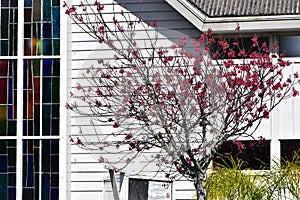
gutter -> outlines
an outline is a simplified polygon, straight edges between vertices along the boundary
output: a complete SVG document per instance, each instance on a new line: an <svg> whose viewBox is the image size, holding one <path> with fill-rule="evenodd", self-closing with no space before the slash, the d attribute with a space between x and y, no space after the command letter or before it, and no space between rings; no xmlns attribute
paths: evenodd
<svg viewBox="0 0 300 200"><path fill-rule="evenodd" d="M300 15L288 15L266 16L257 16L225 17L210 17L205 14L185 0L164 0L181 14L197 28L201 31L206 31L210 29L217 33L234 33L238 22L240 28L240 32L283 32L300 31Z"/></svg>

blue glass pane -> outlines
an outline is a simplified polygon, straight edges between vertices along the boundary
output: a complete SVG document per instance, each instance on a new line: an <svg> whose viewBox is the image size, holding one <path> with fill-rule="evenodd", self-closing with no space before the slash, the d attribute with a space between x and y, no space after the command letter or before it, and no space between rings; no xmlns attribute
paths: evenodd
<svg viewBox="0 0 300 200"><path fill-rule="evenodd" d="M52 36L51 31L52 33L51 24L52 23L43 23L43 38L51 38Z"/></svg>
<svg viewBox="0 0 300 200"><path fill-rule="evenodd" d="M43 54L46 55L52 55L52 46L51 41L53 40L49 39L44 39L43 42L43 47L42 45L43 50Z"/></svg>
<svg viewBox="0 0 300 200"><path fill-rule="evenodd" d="M34 164L33 155L28 155L27 158L27 171L28 169L27 173L26 186L29 187L33 187L34 185L34 166L33 168Z"/></svg>
<svg viewBox="0 0 300 200"><path fill-rule="evenodd" d="M7 155L0 155L0 173L6 173L7 171Z"/></svg>
<svg viewBox="0 0 300 200"><path fill-rule="evenodd" d="M51 191L51 200L58 200L59 198L59 190L56 188L52 188Z"/></svg>
<svg viewBox="0 0 300 200"><path fill-rule="evenodd" d="M52 14L53 12L52 19L53 27L52 25L53 31L53 38L60 38L60 9L59 7L56 7L52 8Z"/></svg>
<svg viewBox="0 0 300 200"><path fill-rule="evenodd" d="M57 154L58 156L59 152L59 140L51 140L51 154Z"/></svg>
<svg viewBox="0 0 300 200"><path fill-rule="evenodd" d="M10 7L17 7L18 5L18 0L10 0Z"/></svg>
<svg viewBox="0 0 300 200"><path fill-rule="evenodd" d="M50 174L42 174L42 200L49 200L50 184Z"/></svg>
<svg viewBox="0 0 300 200"><path fill-rule="evenodd" d="M24 7L32 7L32 0L25 0L24 3Z"/></svg>
<svg viewBox="0 0 300 200"><path fill-rule="evenodd" d="M51 101L51 78L43 78L43 84L42 82L43 86L42 88L43 90L42 99L43 103L50 103Z"/></svg>
<svg viewBox="0 0 300 200"><path fill-rule="evenodd" d="M59 170L59 155L51 155L51 172L58 172Z"/></svg>
<svg viewBox="0 0 300 200"><path fill-rule="evenodd" d="M51 135L59 135L59 119L52 119L51 122Z"/></svg>
<svg viewBox="0 0 300 200"><path fill-rule="evenodd" d="M51 76L52 74L52 60L48 59L44 59L46 60L43 60L43 76Z"/></svg>
<svg viewBox="0 0 300 200"><path fill-rule="evenodd" d="M14 79L10 78L8 80L8 104L12 104L13 102L13 80Z"/></svg>
<svg viewBox="0 0 300 200"><path fill-rule="evenodd" d="M8 200L15 200L16 198L16 188L8 188Z"/></svg>

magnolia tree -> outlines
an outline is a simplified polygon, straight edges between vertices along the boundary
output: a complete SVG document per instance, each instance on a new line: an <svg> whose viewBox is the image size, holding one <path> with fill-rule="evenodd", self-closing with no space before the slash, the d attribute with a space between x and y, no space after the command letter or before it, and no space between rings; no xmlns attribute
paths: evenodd
<svg viewBox="0 0 300 200"><path fill-rule="evenodd" d="M105 61L99 57L98 62L90 66L83 66L87 69L83 74L84 83L79 82L71 95L71 101L65 106L74 112L93 120L94 130L93 134L81 131L81 137L72 140L83 148L108 153L113 153L119 155L107 157L103 156L98 157L100 163L106 163L118 170L123 170L133 165L138 165L141 171L146 165L155 163L160 172L164 172L166 177L172 179L183 176L192 181L197 192L197 199L206 199L206 192L204 182L209 165L217 152L217 148L226 140L233 140L242 136L250 137L259 125L262 119L268 119L272 110L283 100L299 94L295 87L299 82L299 77L297 73L285 75L284 70L290 67L290 63L283 59L282 55L270 53L267 43L259 43L257 36L252 37L252 49L244 50L242 41L236 40L232 45L225 39L216 39L212 31L201 34L197 39L190 40L184 34L179 42L164 48L158 40L157 21L147 23L127 12L125 8L112 4L110 12L106 12L109 6L105 6L96 1L92 4L85 2L75 6L65 4L66 14L88 34L101 44L109 47L115 53L113 61ZM96 121L111 126L110 133L104 133L95 126ZM145 39L139 39L142 32ZM139 159L144 162L138 162L134 159ZM146 163L142 168L140 163ZM94 135L93 139L88 135Z"/></svg>

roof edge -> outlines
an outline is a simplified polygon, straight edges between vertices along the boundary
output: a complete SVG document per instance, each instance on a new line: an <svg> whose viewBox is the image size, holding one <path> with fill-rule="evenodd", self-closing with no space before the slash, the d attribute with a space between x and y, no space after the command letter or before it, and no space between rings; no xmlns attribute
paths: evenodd
<svg viewBox="0 0 300 200"><path fill-rule="evenodd" d="M281 15L259 16L223 17L210 17L208 16L200 10L196 8L185 0L164 0L181 14L197 28L201 31L206 31L211 28L214 32L225 33L234 32L236 27L238 23L241 28L240 31L243 32L256 32L261 31L265 32L284 31L300 31L300 15Z"/></svg>

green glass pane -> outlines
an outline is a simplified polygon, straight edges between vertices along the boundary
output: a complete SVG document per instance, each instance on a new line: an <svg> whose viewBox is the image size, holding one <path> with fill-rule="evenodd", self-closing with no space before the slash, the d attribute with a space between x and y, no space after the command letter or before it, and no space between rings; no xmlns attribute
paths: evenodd
<svg viewBox="0 0 300 200"><path fill-rule="evenodd" d="M51 0L43 0L43 21L51 21Z"/></svg>
<svg viewBox="0 0 300 200"><path fill-rule="evenodd" d="M8 159L8 166L16 166L16 148L8 148L8 156L9 154Z"/></svg>
<svg viewBox="0 0 300 200"><path fill-rule="evenodd" d="M52 71L53 75L54 76L59 76L60 74L60 60L55 59L54 61L53 59L53 73Z"/></svg>
<svg viewBox="0 0 300 200"><path fill-rule="evenodd" d="M0 120L0 136L6 136L6 120Z"/></svg>
<svg viewBox="0 0 300 200"><path fill-rule="evenodd" d="M1 39L8 39L8 24L9 14L9 10L7 9L1 9Z"/></svg>
<svg viewBox="0 0 300 200"><path fill-rule="evenodd" d="M40 60L34 60L32 61L33 65L33 75L36 76L40 76Z"/></svg>
<svg viewBox="0 0 300 200"><path fill-rule="evenodd" d="M6 174L0 174L0 197L3 199L7 199L7 179L8 175Z"/></svg>
<svg viewBox="0 0 300 200"><path fill-rule="evenodd" d="M7 151L6 145L6 141L2 140L0 140L0 154L5 154L7 153L6 149Z"/></svg>
<svg viewBox="0 0 300 200"><path fill-rule="evenodd" d="M60 107L59 104L53 104L52 107L52 118L59 118L60 114L59 116L60 111L60 109L59 111Z"/></svg>
<svg viewBox="0 0 300 200"><path fill-rule="evenodd" d="M59 133L59 127L60 127L59 123L59 119L52 119L51 122L51 134L52 136L57 135L58 137Z"/></svg>
<svg viewBox="0 0 300 200"><path fill-rule="evenodd" d="M60 53L60 40L58 39L53 39L53 48L54 50L53 55L59 55Z"/></svg>
<svg viewBox="0 0 300 200"><path fill-rule="evenodd" d="M1 51L0 49L1 54L0 55L3 56L8 56L8 41L6 40L1 40L0 47L1 45Z"/></svg>
<svg viewBox="0 0 300 200"><path fill-rule="evenodd" d="M16 131L17 133L16 128L16 121L15 120L13 121L8 121L8 136L16 136Z"/></svg>
<svg viewBox="0 0 300 200"><path fill-rule="evenodd" d="M40 117L40 106L41 105L38 104L34 105L34 135L36 136L40 135L40 119L39 121Z"/></svg>
<svg viewBox="0 0 300 200"><path fill-rule="evenodd" d="M59 78L52 78L52 103L59 103L59 97L60 99L59 93L60 95L59 89L60 87Z"/></svg>
<svg viewBox="0 0 300 200"><path fill-rule="evenodd" d="M50 135L50 128L51 120L50 122L51 112L51 105L43 105L42 108L42 131L43 131L42 135Z"/></svg>
<svg viewBox="0 0 300 200"><path fill-rule="evenodd" d="M52 0L52 6L60 6L59 0Z"/></svg>

